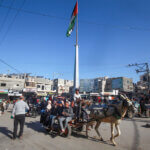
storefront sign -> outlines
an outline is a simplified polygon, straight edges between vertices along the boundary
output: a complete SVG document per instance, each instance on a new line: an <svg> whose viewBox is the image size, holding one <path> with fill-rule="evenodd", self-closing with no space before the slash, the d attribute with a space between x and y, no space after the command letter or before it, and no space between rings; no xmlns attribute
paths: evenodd
<svg viewBox="0 0 150 150"><path fill-rule="evenodd" d="M24 87L23 92L35 92L33 93L37 92L36 88L25 88Z"/></svg>

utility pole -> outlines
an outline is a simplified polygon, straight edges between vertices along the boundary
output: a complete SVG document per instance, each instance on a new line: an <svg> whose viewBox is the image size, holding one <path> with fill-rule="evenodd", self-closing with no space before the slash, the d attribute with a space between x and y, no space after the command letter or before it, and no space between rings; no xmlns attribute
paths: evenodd
<svg viewBox="0 0 150 150"><path fill-rule="evenodd" d="M136 68L136 73L138 73L145 72L147 75L148 89L148 93L150 89L150 82L149 75L150 71L149 68L149 64L147 63L142 63L138 64L136 63L134 64L129 64L128 67L134 67L134 66L138 68L137 70Z"/></svg>

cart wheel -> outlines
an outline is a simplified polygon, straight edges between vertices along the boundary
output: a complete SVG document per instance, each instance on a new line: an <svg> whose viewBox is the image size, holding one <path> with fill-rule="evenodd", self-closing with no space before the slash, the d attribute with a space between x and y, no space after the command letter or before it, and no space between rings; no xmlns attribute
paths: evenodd
<svg viewBox="0 0 150 150"><path fill-rule="evenodd" d="M65 130L64 134L62 135L65 137L69 137L71 135L72 131L71 126L68 125Z"/></svg>
<svg viewBox="0 0 150 150"><path fill-rule="evenodd" d="M45 129L48 133L52 130L50 128L45 128Z"/></svg>
<svg viewBox="0 0 150 150"><path fill-rule="evenodd" d="M77 128L77 131L82 132L83 130L83 126L79 126L81 127Z"/></svg>

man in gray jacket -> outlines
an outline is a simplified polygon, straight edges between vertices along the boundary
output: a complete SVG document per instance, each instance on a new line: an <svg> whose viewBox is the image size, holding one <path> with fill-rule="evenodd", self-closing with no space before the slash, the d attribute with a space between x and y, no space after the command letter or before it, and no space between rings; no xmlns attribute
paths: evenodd
<svg viewBox="0 0 150 150"><path fill-rule="evenodd" d="M15 103L12 113L12 115L14 119L14 127L13 138L15 141L17 134L18 122L20 125L20 127L19 138L22 139L24 125L25 121L25 117L26 109L29 110L29 106L24 101L23 102L24 98L22 95L19 100Z"/></svg>

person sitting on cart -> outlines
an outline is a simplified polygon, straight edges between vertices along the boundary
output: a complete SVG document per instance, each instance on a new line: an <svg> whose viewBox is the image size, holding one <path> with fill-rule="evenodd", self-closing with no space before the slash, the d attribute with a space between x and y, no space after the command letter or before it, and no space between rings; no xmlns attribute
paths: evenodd
<svg viewBox="0 0 150 150"><path fill-rule="evenodd" d="M54 121L57 116L58 112L58 106L56 105L58 105L56 101L55 102L52 106L50 114L50 126L52 131L53 129L53 127Z"/></svg>
<svg viewBox="0 0 150 150"><path fill-rule="evenodd" d="M51 101L48 101L48 105L46 107L45 115L45 119L43 124L46 126L49 124L50 118L49 117L51 113L51 109L52 105L51 107Z"/></svg>
<svg viewBox="0 0 150 150"><path fill-rule="evenodd" d="M87 112L86 111L86 103L82 103L81 110L81 117L83 122L88 122L89 118L89 116Z"/></svg>
<svg viewBox="0 0 150 150"><path fill-rule="evenodd" d="M71 121L73 116L74 116L72 107L70 107L70 102L68 101L66 101L65 106L63 109L62 116L61 115L58 119L60 124L62 134L63 133L64 133L66 128L67 128L69 120L70 121ZM63 121L65 121L65 123L63 126Z"/></svg>
<svg viewBox="0 0 150 150"><path fill-rule="evenodd" d="M47 110L46 112L47 108L47 104L48 105L45 99L41 102L41 114L40 123L44 123L46 119L47 115Z"/></svg>
<svg viewBox="0 0 150 150"><path fill-rule="evenodd" d="M44 109L42 110L46 110L47 104L48 104L45 98L44 98L41 103L41 110Z"/></svg>

